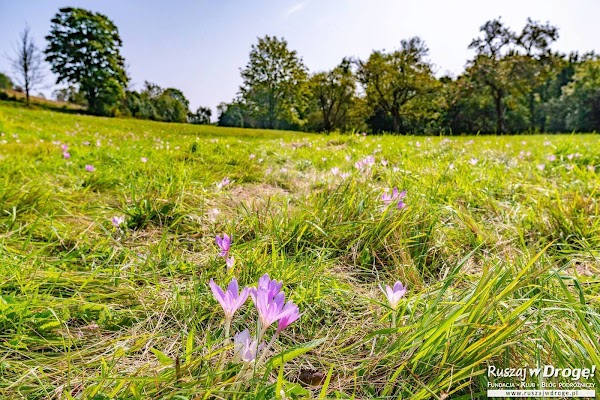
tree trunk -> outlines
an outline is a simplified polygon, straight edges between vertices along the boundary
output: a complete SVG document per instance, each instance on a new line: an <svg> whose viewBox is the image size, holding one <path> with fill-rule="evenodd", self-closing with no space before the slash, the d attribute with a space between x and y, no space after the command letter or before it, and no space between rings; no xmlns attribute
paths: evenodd
<svg viewBox="0 0 600 400"><path fill-rule="evenodd" d="M497 117L496 124L496 133L503 134L505 130L504 123L504 114L505 112L503 103L503 99L504 95L502 90L497 90L494 94L495 105Z"/></svg>
<svg viewBox="0 0 600 400"><path fill-rule="evenodd" d="M401 129L402 123L401 118L398 111L396 109L392 114L393 124L394 132L398 134L401 133Z"/></svg>
<svg viewBox="0 0 600 400"><path fill-rule="evenodd" d="M530 130L533 134L536 130L535 99L535 96L533 92L533 90L529 95L529 102L530 122Z"/></svg>

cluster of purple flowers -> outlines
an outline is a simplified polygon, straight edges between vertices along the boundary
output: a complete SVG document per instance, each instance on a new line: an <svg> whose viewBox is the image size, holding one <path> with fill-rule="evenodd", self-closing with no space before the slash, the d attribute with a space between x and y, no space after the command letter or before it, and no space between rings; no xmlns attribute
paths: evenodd
<svg viewBox="0 0 600 400"><path fill-rule="evenodd" d="M368 156L363 159L358 161L355 163L355 167L359 170L361 170L369 167L375 164L375 157L373 156Z"/></svg>
<svg viewBox="0 0 600 400"><path fill-rule="evenodd" d="M397 208L402 209L406 207L406 204L402 201L406 195L406 191L399 192L397 188L393 188L391 195L387 190L382 194L381 199L385 206L389 206L392 202L397 202Z"/></svg>
<svg viewBox="0 0 600 400"><path fill-rule="evenodd" d="M246 329L234 335L234 361L251 362L255 360L258 352L263 349L262 340L268 328L277 322L277 328L271 343L272 343L276 336L288 326L300 318L299 308L291 301L285 301L285 293L281 291L282 282L270 279L269 275L265 274L260 278L256 287L244 287L240 292L237 280L234 277L224 292L211 278L209 285L214 296L221 306L225 314L225 328L226 336L229 336L229 328L235 313L246 301L250 296L258 313L258 325L256 339L251 338L249 331Z"/></svg>

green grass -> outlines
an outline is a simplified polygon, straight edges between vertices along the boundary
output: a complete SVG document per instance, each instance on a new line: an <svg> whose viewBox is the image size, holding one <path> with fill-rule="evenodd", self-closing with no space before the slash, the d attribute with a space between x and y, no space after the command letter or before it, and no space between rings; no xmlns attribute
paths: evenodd
<svg viewBox="0 0 600 400"><path fill-rule="evenodd" d="M488 383L487 366L588 368L600 366L600 135L424 138L381 136L322 135L173 124L82 116L28 109L12 103L0 103L0 394L9 399L127 399L276 398L282 389L288 397L455 399L484 398ZM286 294L298 304L303 317L284 331L273 346L273 355L309 343L286 363L274 361L239 383L231 383L240 366L227 364L224 371L218 369L223 350L222 311L206 284L210 278L225 286L233 275L244 285L252 285L265 273L283 281ZM396 327L378 285L406 282L409 290L396 315ZM233 236L234 271L227 272L213 239L224 232ZM393 186L407 191L405 210L382 209L381 194ZM235 316L232 331L236 332L257 315L249 301ZM298 379L309 370L328 377L327 383L310 386ZM366 171L358 171L353 163L371 154L377 162ZM114 216L125 216L127 228L120 232L109 221ZM219 189L216 184L228 176L234 183ZM62 158L61 144L68 144L69 159ZM587 381L600 385L599 372ZM330 172L336 166L345 177Z"/></svg>

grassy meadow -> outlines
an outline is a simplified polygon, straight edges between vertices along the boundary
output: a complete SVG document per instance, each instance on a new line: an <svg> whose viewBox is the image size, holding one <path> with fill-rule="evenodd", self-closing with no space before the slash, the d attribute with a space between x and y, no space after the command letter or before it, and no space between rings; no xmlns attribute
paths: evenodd
<svg viewBox="0 0 600 400"><path fill-rule="evenodd" d="M73 115L0 102L0 397L4 399L213 399L328 398L461 399L484 398L490 380L486 367L513 368L552 365L559 369L600 367L600 135L542 135L459 137L324 135L175 124ZM278 335L261 362L243 366L229 361L233 349L223 330L224 313L207 284L212 277L222 288L235 276L241 285L254 285L264 273L283 282L284 293L297 304L303 316ZM254 328L257 314L249 298L233 319L231 333ZM396 313L390 308L380 288L399 280L409 288ZM231 253L236 263L228 270L214 239L225 233L232 237ZM383 204L381 194L396 187L407 192L403 209ZM600 371L588 380L600 390ZM125 217L119 228L110 221L113 217ZM559 376L546 381L571 382Z"/></svg>

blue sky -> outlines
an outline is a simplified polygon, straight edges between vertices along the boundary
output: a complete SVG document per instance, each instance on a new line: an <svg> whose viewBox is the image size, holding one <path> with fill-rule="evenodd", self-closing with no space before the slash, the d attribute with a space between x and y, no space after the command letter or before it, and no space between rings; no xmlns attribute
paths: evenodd
<svg viewBox="0 0 600 400"><path fill-rule="evenodd" d="M145 79L163 86L180 88L189 99L193 110L201 105L212 107L215 119L217 103L231 100L236 94L241 82L239 71L247 62L251 45L264 35L275 35L286 38L291 48L297 51L312 72L333 68L345 56L366 58L373 49L393 50L399 46L400 40L417 35L424 39L430 50L430 60L434 63L437 75L461 73L472 54L466 47L479 33L479 28L485 21L501 16L503 21L514 30L521 30L528 17L559 26L560 39L553 48L566 52L573 50L600 52L599 0L514 0L494 1L478 0L261 0L257 1L205 0L174 0L168 1L142 0L0 0L0 72L12 74L6 56L12 55L12 48L27 22L39 47L45 47L44 36L49 32L50 20L60 7L69 6L85 8L103 13L116 23L124 43L122 50L135 89L140 89ZM52 93L54 76L48 75L46 93Z"/></svg>

